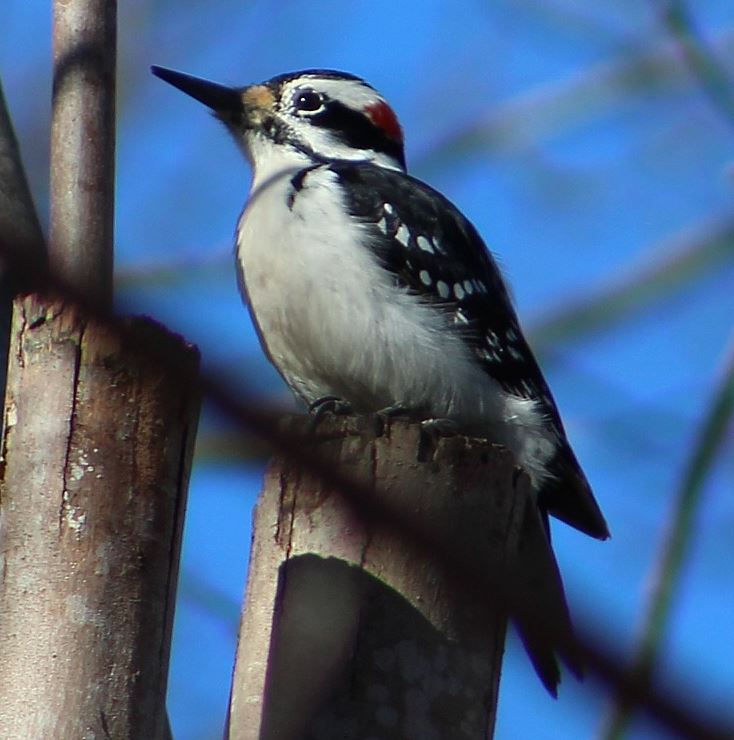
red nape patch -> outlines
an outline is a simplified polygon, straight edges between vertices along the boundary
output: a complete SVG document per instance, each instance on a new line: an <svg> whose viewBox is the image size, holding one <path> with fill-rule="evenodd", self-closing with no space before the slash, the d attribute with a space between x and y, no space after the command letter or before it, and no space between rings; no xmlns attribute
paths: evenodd
<svg viewBox="0 0 734 740"><path fill-rule="evenodd" d="M387 136L399 142L403 140L402 130L396 115L387 103L380 101L370 105L365 108L365 112L375 125L382 129Z"/></svg>

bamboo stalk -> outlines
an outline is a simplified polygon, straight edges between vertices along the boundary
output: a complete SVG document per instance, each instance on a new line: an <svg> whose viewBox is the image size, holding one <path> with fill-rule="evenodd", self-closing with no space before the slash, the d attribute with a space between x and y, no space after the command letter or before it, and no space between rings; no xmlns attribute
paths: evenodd
<svg viewBox="0 0 734 740"><path fill-rule="evenodd" d="M426 454L418 426L394 421L386 432L370 425L369 419L356 418L320 426L313 449L358 483L371 489L377 502L386 503L411 521L412 528L437 544L432 558L397 526L359 517L344 496L285 457L277 457L270 466L255 518L255 532L232 693L228 737L234 740L287 740L299 738L421 737L488 738L493 731L507 617L504 596L478 588L468 591L440 556L447 546L469 571L479 562L500 579L513 565L529 491L524 476L517 478L510 454L487 443L460 437L444 439Z"/></svg>
<svg viewBox="0 0 734 740"><path fill-rule="evenodd" d="M186 490L198 411L197 352L152 322L137 319L129 331L141 339L140 351L105 325L87 318L69 302L30 296L16 299L4 420L0 498L2 521L2 563L0 569L0 651L4 665L0 677L0 738L71 738L94 737L166 739L168 732L164 702ZM177 368L175 373L150 360L143 347L152 342L165 351Z"/></svg>
<svg viewBox="0 0 734 740"><path fill-rule="evenodd" d="M112 305L112 285L114 206L115 90L116 39L116 3L112 0L55 0L53 20L53 58L54 62L51 155L49 260L52 274L89 300L104 306Z"/></svg>

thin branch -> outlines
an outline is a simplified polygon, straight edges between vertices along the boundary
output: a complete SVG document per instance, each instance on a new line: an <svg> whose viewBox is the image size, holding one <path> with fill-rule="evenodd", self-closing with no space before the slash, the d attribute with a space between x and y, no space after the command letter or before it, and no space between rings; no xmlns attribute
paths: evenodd
<svg viewBox="0 0 734 740"><path fill-rule="evenodd" d="M113 230L114 216L115 78L116 50L116 3L109 0L55 0L54 8L53 51L54 65L51 149L51 200L49 258L54 272L83 294L105 305L110 305L112 300Z"/></svg>
<svg viewBox="0 0 734 740"><path fill-rule="evenodd" d="M729 125L734 127L734 80L699 31L685 3L680 0L658 0L662 6L662 15L663 21L677 43L683 58L704 92Z"/></svg>
<svg viewBox="0 0 734 740"><path fill-rule="evenodd" d="M217 626L236 638L241 605L240 600L231 596L222 589L200 576L193 570L182 569L179 585L178 594L179 600L188 601L191 606L206 613L207 617L217 621Z"/></svg>
<svg viewBox="0 0 734 740"><path fill-rule="evenodd" d="M195 451L195 464L234 463L264 464L273 450L263 444L261 439L255 435L243 432L240 428L228 428L224 429L220 428L209 429L198 434ZM275 402L271 405L275 407Z"/></svg>
<svg viewBox="0 0 734 740"><path fill-rule="evenodd" d="M662 547L659 561L655 568L654 581L633 664L632 675L643 685L651 681L654 666L662 645L685 559L691 543L696 516L701 507L706 483L731 425L734 414L734 336L733 334L723 369L721 382L715 392L683 474L676 496L676 502L669 528ZM630 721L633 709L617 694L616 703L605 724L602 736L608 740L621 738Z"/></svg>
<svg viewBox="0 0 734 740"><path fill-rule="evenodd" d="M706 221L664 240L645 256L646 264L630 266L608 283L590 294L573 299L554 311L545 309L542 319L532 322L530 332L533 344L539 352L560 342L611 326L624 320L631 314L665 297L689 283L693 276L701 275L727 264L734 264L734 218L730 216Z"/></svg>
<svg viewBox="0 0 734 740"><path fill-rule="evenodd" d="M620 323L638 311L670 296L687 286L693 278L704 276L734 262L734 218L728 216L705 220L661 241L647 250L643 264L637 262L624 268L621 273L584 296L574 299L554 309L544 308L542 318L528 322L533 344L539 352L558 344ZM201 277L202 273L215 275L228 269L232 252L228 249L226 253L218 251L203 257L194 257L175 262L142 264L120 269L116 273L116 285L124 289L143 287L147 285L174 284Z"/></svg>
<svg viewBox="0 0 734 740"><path fill-rule="evenodd" d="M623 59L598 64L558 82L541 86L503 102L494 102L486 114L475 117L436 140L427 149L411 158L411 169L424 176L426 172L437 169L459 156L476 155L478 150L505 152L526 148L533 142L557 133L569 125L580 126L582 119L601 114L618 106L622 97L628 98L632 92L649 97L654 90L678 88L691 82L678 58L677 50L673 44L661 44L650 51L647 46L641 51L625 53ZM715 38L714 44L719 49L729 51L734 43L734 29L728 29Z"/></svg>
<svg viewBox="0 0 734 740"><path fill-rule="evenodd" d="M177 285L188 280L200 281L205 276L220 277L231 273L233 264L232 247L227 245L227 248L201 252L174 260L139 262L125 266L118 266L115 270L115 285L117 289L136 289L148 286L158 287L162 285Z"/></svg>

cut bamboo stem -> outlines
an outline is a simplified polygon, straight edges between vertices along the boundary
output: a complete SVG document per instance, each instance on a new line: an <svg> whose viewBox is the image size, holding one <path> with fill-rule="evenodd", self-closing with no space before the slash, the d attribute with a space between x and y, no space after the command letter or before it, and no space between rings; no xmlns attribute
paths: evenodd
<svg viewBox="0 0 734 740"><path fill-rule="evenodd" d="M4 420L0 490L0 518L2 525L0 611L0 737L10 740L33 738L167 738L165 692L186 490L198 413L197 351L149 320L133 320L129 335L140 338L140 349L107 326L87 318L67 301L30 296L16 299ZM151 360L143 348L152 342L172 359L166 369Z"/></svg>
<svg viewBox="0 0 734 740"><path fill-rule="evenodd" d="M398 519L437 544L433 558L408 533L388 523L361 519L344 494L334 490L283 457L276 457L270 465L255 516L254 537L231 698L228 737L232 740L441 737L477 740L492 736L507 619L505 599L478 589L470 594L441 559L440 552L450 547L454 564L463 560L470 570L480 563L501 577L514 561L528 494L526 477L517 475L511 454L488 443L461 437L446 438L427 446L418 425L394 421L385 428L370 417L322 422L313 440L314 454L326 459L398 514Z"/></svg>

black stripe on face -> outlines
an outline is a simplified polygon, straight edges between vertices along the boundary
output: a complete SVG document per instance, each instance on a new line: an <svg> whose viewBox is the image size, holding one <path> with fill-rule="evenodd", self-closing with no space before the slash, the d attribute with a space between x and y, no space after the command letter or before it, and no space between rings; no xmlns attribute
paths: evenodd
<svg viewBox="0 0 734 740"><path fill-rule="evenodd" d="M395 159L405 168L405 163L402 143L389 136L365 115L335 100L327 100L323 111L310 117L311 124L333 131L348 147L383 153Z"/></svg>

